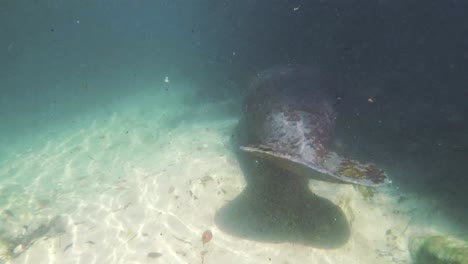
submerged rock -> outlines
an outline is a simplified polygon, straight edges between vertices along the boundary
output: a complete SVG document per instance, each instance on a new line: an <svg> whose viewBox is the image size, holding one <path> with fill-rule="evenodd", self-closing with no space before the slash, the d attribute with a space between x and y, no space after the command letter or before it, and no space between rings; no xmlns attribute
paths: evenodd
<svg viewBox="0 0 468 264"><path fill-rule="evenodd" d="M465 240L458 239L452 236L436 235L424 235L420 236L417 236L410 239L409 248L412 258L415 264L468 264L468 242Z"/></svg>

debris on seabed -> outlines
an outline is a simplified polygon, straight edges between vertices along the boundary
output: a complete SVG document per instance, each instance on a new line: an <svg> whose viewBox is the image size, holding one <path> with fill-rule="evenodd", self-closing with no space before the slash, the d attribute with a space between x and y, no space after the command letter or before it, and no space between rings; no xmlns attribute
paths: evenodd
<svg viewBox="0 0 468 264"><path fill-rule="evenodd" d="M213 236L211 231L210 230L206 230L202 235L202 239L203 245L209 242L209 240L210 242Z"/></svg>

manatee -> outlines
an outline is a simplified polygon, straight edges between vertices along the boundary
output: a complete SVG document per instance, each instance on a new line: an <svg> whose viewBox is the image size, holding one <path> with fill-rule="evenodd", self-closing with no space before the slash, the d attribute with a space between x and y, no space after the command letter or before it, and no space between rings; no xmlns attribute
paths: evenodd
<svg viewBox="0 0 468 264"><path fill-rule="evenodd" d="M355 160L343 157L329 149L329 144L334 131L336 115L334 108L335 103L320 80L320 73L316 68L298 65L287 65L274 67L259 73L251 83L248 89L243 109L243 116L241 120L241 125L246 131L247 139L241 142L240 150L249 153L258 159L263 159L272 161L274 165L301 175L307 175L312 178L326 181L357 184L372 187L376 187L389 182L386 173L374 164Z"/></svg>

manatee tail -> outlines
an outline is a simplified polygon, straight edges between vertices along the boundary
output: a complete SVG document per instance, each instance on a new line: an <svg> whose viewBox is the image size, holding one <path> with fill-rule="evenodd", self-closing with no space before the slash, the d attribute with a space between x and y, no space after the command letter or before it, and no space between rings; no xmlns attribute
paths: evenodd
<svg viewBox="0 0 468 264"><path fill-rule="evenodd" d="M255 146L241 146L240 149L257 157L273 161L275 165L301 175L305 174L315 179L334 182L350 183L372 187L378 187L388 182L387 176L384 171L378 168L375 164L362 162L344 158L333 152L329 152L323 160L319 162L314 162L308 161L300 157L295 157L276 151L273 147L262 145Z"/></svg>
<svg viewBox="0 0 468 264"><path fill-rule="evenodd" d="M378 168L375 164L371 163L367 163L342 157L337 154L333 152L329 152L327 156L323 161L322 166L327 170L329 174L343 181L372 187L377 187L386 183L388 183L388 178L386 174L383 170Z"/></svg>

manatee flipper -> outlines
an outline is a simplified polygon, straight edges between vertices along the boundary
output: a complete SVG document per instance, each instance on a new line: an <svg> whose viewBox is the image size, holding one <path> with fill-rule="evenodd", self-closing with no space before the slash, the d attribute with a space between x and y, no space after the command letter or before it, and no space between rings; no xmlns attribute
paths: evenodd
<svg viewBox="0 0 468 264"><path fill-rule="evenodd" d="M341 182L350 183L372 187L377 187L386 183L386 176L384 172L371 163L365 163L358 161L344 158L333 152L329 152L323 160L314 162L308 161L299 156L295 157L288 154L277 151L273 145L251 145L247 146L241 146L240 149L253 155L260 158L272 161L277 166L292 171L299 174L306 174L315 179L320 180L334 182Z"/></svg>

